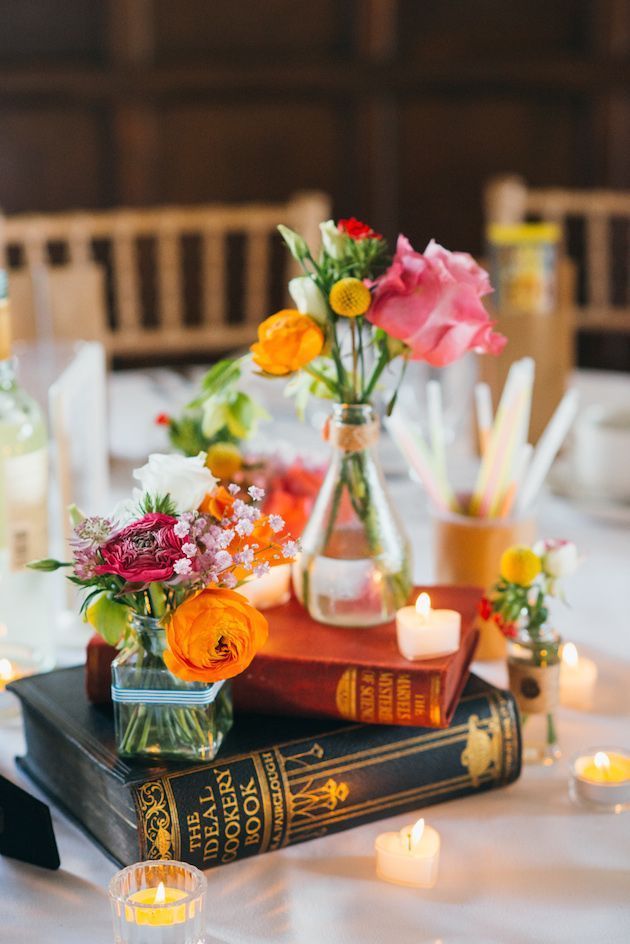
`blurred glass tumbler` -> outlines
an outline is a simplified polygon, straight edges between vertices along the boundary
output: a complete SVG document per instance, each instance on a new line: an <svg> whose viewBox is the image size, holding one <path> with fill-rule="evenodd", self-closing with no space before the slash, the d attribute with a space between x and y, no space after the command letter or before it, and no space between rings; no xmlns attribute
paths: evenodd
<svg viewBox="0 0 630 944"><path fill-rule="evenodd" d="M535 540L536 527L533 517L515 518L483 518L432 508L432 525L434 576L437 583L464 586L476 586L487 590L498 580L501 555L507 548L516 544L530 544ZM493 622L484 620L478 617L480 636L475 656L479 660L488 661L506 658L506 640Z"/></svg>
<svg viewBox="0 0 630 944"><path fill-rule="evenodd" d="M167 860L157 860L134 864L117 873L110 882L109 891L113 917L115 944L205 944L205 898L207 882L203 873L194 867L184 863Z"/></svg>

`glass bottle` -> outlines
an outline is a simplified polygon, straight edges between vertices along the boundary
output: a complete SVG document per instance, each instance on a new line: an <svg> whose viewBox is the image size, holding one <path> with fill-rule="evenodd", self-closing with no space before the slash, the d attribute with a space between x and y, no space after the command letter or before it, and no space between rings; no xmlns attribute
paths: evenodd
<svg viewBox="0 0 630 944"><path fill-rule="evenodd" d="M523 762L551 766L561 755L558 743L555 715L559 700L560 655L561 637L556 631L544 625L531 632L526 625L519 625L516 638L508 640L508 667L511 693L515 696L521 714L523 749Z"/></svg>
<svg viewBox="0 0 630 944"><path fill-rule="evenodd" d="M394 618L397 609L408 601L411 585L411 561L410 546L390 499L376 450L378 439L378 421L370 404L335 404L330 424L330 440L333 447L332 459L308 523L301 538L301 553L293 568L293 581L296 594L315 620L332 625L363 628L384 623Z"/></svg>
<svg viewBox="0 0 630 944"><path fill-rule="evenodd" d="M159 757L183 760L208 761L215 757L225 736L232 726L232 704L230 682L223 681L212 684L185 681L173 675L164 664L163 655L166 645L166 630L155 617L133 614L131 623L135 638L133 644L121 651L112 664L112 695L117 749L121 756L154 758Z"/></svg>
<svg viewBox="0 0 630 944"><path fill-rule="evenodd" d="M47 588L46 575L27 569L29 561L46 557L48 553L48 457L46 424L40 407L18 384L16 359L12 357L9 306L6 271L0 269L0 687L12 678L53 667L55 650L51 622L50 592Z"/></svg>

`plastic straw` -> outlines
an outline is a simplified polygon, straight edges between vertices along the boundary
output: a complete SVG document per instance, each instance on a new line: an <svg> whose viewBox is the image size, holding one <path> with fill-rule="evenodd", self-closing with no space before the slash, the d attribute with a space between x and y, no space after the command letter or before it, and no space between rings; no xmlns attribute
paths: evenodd
<svg viewBox="0 0 630 944"><path fill-rule="evenodd" d="M573 388L567 392L561 401L539 440L533 455L532 460L517 502L517 507L520 512L525 511L533 502L537 496L577 413L578 405L578 392Z"/></svg>
<svg viewBox="0 0 630 944"><path fill-rule="evenodd" d="M506 421L508 438L488 500L488 515L493 516L499 514L506 492L515 476L521 451L528 438L535 367L532 358L526 358L521 361L522 388L519 392L513 417L508 417Z"/></svg>
<svg viewBox="0 0 630 944"><path fill-rule="evenodd" d="M438 486L449 507L455 507L457 502L448 480L447 466L444 433L444 423L441 384L436 380L430 380L427 384L427 401L430 439L433 464L438 480Z"/></svg>
<svg viewBox="0 0 630 944"><path fill-rule="evenodd" d="M438 480L432 464L431 456L427 446L419 433L411 432L398 413L385 419L385 425L410 466L414 469L428 494L435 504L445 510L449 510L449 503L439 486Z"/></svg>
<svg viewBox="0 0 630 944"><path fill-rule="evenodd" d="M499 517L507 517L511 512L514 506L517 495L525 476L531 460L533 452L533 447L530 443L526 443L521 448L516 464L514 476L508 488L504 494L502 500L498 513Z"/></svg>
<svg viewBox="0 0 630 944"><path fill-rule="evenodd" d="M480 382L475 385L474 389L478 437L480 455L483 457L486 453L493 421L493 410L490 386L484 382Z"/></svg>
<svg viewBox="0 0 630 944"><path fill-rule="evenodd" d="M508 373L489 440L488 447L482 461L470 506L470 513L483 516L488 514L493 496L500 483L499 478L506 459L506 453L514 423L518 421L517 409L520 395L526 387L532 359L527 358L512 364Z"/></svg>

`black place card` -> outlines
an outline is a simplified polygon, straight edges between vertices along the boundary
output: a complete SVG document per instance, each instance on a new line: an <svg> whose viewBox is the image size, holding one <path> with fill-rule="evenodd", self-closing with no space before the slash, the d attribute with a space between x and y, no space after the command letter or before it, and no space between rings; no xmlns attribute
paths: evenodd
<svg viewBox="0 0 630 944"><path fill-rule="evenodd" d="M60 861L49 806L0 775L0 854L9 857L45 868L55 870L59 868Z"/></svg>

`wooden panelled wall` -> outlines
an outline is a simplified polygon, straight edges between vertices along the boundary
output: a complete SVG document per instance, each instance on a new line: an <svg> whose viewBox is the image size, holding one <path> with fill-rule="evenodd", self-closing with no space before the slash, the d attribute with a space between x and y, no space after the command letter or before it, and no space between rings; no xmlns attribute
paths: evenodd
<svg viewBox="0 0 630 944"><path fill-rule="evenodd" d="M401 228L420 248L432 235L449 246L482 250L482 185L496 173L518 172L532 185L630 187L630 2L623 0L189 0L0 0L0 205L8 212L196 202L283 199L298 189L313 188L330 192L338 215L357 214L390 236ZM624 366L629 352L613 340L590 339L582 358Z"/></svg>

